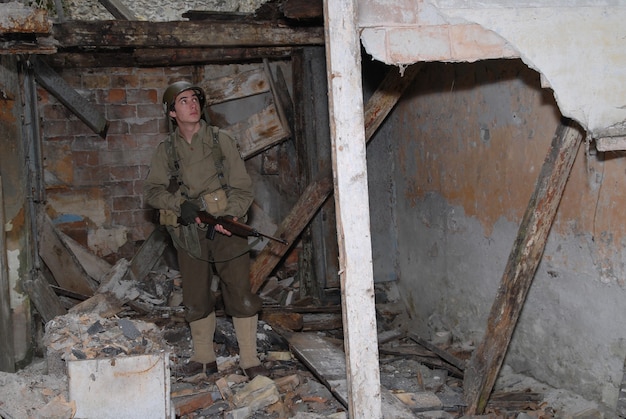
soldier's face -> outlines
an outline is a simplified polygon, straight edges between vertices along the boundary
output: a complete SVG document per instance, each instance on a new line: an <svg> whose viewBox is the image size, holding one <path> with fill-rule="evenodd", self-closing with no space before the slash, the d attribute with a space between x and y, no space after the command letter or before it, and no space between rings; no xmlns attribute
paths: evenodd
<svg viewBox="0 0 626 419"><path fill-rule="evenodd" d="M181 92L176 98L174 105L174 110L170 112L170 116L176 119L177 123L189 123L198 122L201 117L200 101L194 91L189 90Z"/></svg>

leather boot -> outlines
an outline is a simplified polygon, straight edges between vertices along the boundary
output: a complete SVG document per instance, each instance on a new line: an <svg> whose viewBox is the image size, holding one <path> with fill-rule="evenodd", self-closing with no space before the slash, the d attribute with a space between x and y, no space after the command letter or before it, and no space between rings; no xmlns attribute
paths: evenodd
<svg viewBox="0 0 626 419"><path fill-rule="evenodd" d="M198 374L203 372L209 375L217 372L216 357L213 342L216 325L215 311L208 316L196 321L190 322L190 326L193 346L193 354L187 363L183 364L178 370L184 375L187 376Z"/></svg>
<svg viewBox="0 0 626 419"><path fill-rule="evenodd" d="M258 375L268 376L270 372L262 365L257 353L257 345L256 336L258 320L258 315L242 318L233 317L233 322L239 347L239 351L240 359L239 363L241 368L248 378L252 379Z"/></svg>

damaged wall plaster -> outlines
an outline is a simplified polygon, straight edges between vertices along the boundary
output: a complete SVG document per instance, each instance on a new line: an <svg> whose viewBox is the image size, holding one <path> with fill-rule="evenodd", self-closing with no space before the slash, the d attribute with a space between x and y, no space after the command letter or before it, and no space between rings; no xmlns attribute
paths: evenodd
<svg viewBox="0 0 626 419"><path fill-rule="evenodd" d="M386 139L394 151L393 165L376 173L388 173L396 187L399 286L413 320L410 327L422 334L442 330L452 331L455 339L476 344L482 337L487 318L520 223L559 122L560 114L550 92L541 88L538 74L518 60L493 60L473 63L427 63L394 112L394 123ZM614 408L619 393L626 339L621 322L625 299L626 233L621 209L626 203L621 187L626 161L618 153L588 157L580 147L540 264L507 355L509 365L555 387L565 388ZM385 191L373 190L370 203L386 207Z"/></svg>
<svg viewBox="0 0 626 419"><path fill-rule="evenodd" d="M541 73L543 87L551 88L562 114L579 122L595 138L626 136L626 51L623 47L623 40L626 36L626 7L613 5L614 2L582 1L570 2L563 0L550 3L550 7L545 7L543 2L531 1L514 2L506 0L477 1L457 0L395 0L392 8L387 0L362 0L360 4L359 25L362 29L361 38L366 50L376 59L389 64L408 64L421 61L468 62L493 58L510 58L519 57L531 68Z"/></svg>

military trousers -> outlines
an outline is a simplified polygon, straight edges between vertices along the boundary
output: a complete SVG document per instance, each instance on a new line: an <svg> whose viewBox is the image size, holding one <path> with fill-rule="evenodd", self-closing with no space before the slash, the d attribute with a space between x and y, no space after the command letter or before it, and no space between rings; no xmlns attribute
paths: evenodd
<svg viewBox="0 0 626 419"><path fill-rule="evenodd" d="M249 247L247 238L243 238L235 235L227 236L216 232L213 239L208 239L204 230L197 228L197 233L201 251L201 257L193 257L183 249L177 249L179 266L182 279L183 303L186 309L185 314L185 319L190 322L204 318L215 311L216 298L211 289L211 285L213 274L213 265L220 280L220 288L226 314L235 317L249 317L258 313L263 305L260 297L252 293L249 275L250 267Z"/></svg>

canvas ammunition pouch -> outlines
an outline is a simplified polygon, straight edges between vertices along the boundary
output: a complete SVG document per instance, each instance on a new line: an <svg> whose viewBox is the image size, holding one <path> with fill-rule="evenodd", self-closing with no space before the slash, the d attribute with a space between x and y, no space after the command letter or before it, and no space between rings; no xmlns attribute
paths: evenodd
<svg viewBox="0 0 626 419"><path fill-rule="evenodd" d="M212 215L219 216L223 215L227 207L228 199L226 193L224 189L219 189L212 192L202 195L201 198L202 205L205 210Z"/></svg>
<svg viewBox="0 0 626 419"><path fill-rule="evenodd" d="M178 220L178 216L174 211L170 210L162 209L158 209L158 221L160 225L177 227L179 225Z"/></svg>

